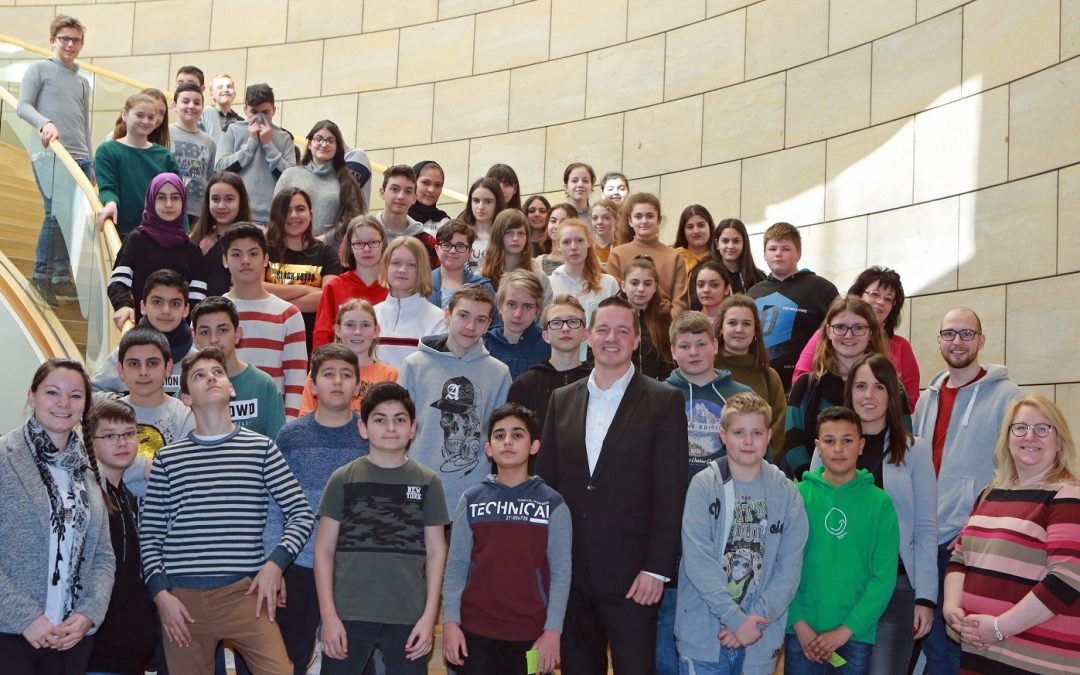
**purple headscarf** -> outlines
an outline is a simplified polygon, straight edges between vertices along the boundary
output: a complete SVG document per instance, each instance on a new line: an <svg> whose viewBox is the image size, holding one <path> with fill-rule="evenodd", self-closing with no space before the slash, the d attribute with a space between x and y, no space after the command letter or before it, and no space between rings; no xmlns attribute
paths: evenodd
<svg viewBox="0 0 1080 675"><path fill-rule="evenodd" d="M184 227L187 194L182 179L174 173L161 173L154 177L147 190L144 201L144 208L141 222L138 229L164 248L177 248L190 241L189 237ZM181 207L179 217L171 221L164 220L157 215L155 205L156 196L165 184L170 184L178 189L183 203Z"/></svg>

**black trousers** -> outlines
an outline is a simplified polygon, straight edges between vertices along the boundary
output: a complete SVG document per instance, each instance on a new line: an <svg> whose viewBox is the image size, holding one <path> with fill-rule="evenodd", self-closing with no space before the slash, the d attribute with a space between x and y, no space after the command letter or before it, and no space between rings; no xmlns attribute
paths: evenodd
<svg viewBox="0 0 1080 675"><path fill-rule="evenodd" d="M468 654L463 666L458 668L459 675L527 675L526 653L536 640L523 642L501 640L480 636L463 630Z"/></svg>
<svg viewBox="0 0 1080 675"><path fill-rule="evenodd" d="M21 634L0 633L0 670L7 675L84 675L90 655L93 641L92 636L86 636L73 647L63 652L46 648L34 649Z"/></svg>
<svg viewBox="0 0 1080 675"><path fill-rule="evenodd" d="M656 624L658 605L642 606L620 595L603 594L584 587L571 587L561 641L562 675L606 675L608 668L607 650L610 643L612 658L612 664L615 675L652 675L655 671Z"/></svg>

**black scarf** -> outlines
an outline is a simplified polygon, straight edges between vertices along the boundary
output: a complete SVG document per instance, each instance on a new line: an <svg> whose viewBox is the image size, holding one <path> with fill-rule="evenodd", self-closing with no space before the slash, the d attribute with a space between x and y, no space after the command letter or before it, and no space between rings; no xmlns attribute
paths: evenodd
<svg viewBox="0 0 1080 675"><path fill-rule="evenodd" d="M171 358L174 364L179 364L182 359L190 352L193 342L191 329L187 324L186 320L182 320L177 328L167 333L163 333L169 343ZM145 315L139 320L139 325L151 328L155 328L149 322Z"/></svg>

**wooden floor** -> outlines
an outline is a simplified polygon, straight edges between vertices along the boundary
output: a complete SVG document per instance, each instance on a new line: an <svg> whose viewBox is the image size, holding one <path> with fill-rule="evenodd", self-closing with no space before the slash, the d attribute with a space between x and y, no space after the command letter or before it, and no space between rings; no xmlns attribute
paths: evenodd
<svg viewBox="0 0 1080 675"><path fill-rule="evenodd" d="M36 245L44 214L41 196L36 184L28 155L25 150L8 144L0 143L0 202L4 205L0 212L0 247L27 280L30 276L34 262ZM51 308L81 353L85 353L87 337L87 323L76 300L61 300L59 308ZM36 293L30 292L33 298L41 300ZM43 310L51 309L42 302Z"/></svg>

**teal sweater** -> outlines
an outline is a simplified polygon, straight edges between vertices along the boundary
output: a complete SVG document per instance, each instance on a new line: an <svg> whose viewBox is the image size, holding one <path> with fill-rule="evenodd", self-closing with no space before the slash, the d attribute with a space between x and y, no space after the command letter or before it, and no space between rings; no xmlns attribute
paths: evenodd
<svg viewBox="0 0 1080 675"><path fill-rule="evenodd" d="M809 525L809 535L804 552L800 585L789 609L787 633L794 634L793 624L805 620L818 634L845 625L853 632L852 640L874 645L877 623L893 593L896 584L899 537L898 521L891 497L874 485L873 476L863 469L848 483L835 487L824 479L823 468L806 472L797 487L803 498Z"/></svg>
<svg viewBox="0 0 1080 675"><path fill-rule="evenodd" d="M144 149L136 149L114 140L109 140L99 146L94 159L94 168L98 183L99 196L102 203L116 202L118 209L117 230L121 237L135 229L141 222L146 192L153 178L160 173L169 172L181 175L180 167L169 149L156 144Z"/></svg>

